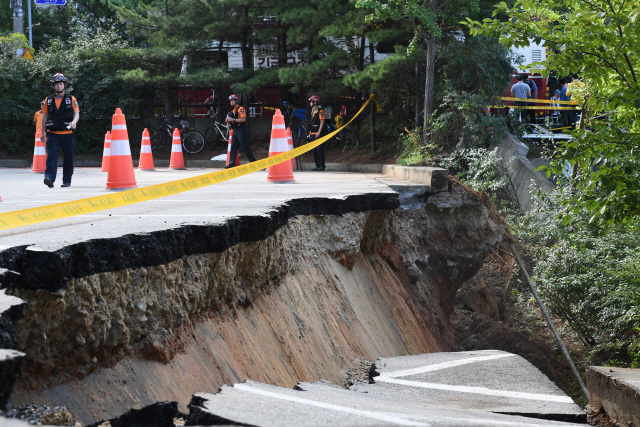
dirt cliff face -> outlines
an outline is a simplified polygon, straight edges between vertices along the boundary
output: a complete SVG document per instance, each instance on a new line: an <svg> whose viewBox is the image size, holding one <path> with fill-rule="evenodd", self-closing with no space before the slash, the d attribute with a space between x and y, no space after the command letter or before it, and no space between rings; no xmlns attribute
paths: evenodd
<svg viewBox="0 0 640 427"><path fill-rule="evenodd" d="M223 384L250 379L290 387L297 382L327 379L338 384L341 370L356 359L454 350L453 330L450 321L457 289L478 271L490 246L500 243L505 230L483 197L451 181L450 192L430 195L420 208L363 210L338 215L296 214L263 239L240 242L218 252L187 254L159 265L126 268L69 278L64 287L33 290L33 286L13 286L9 292L27 301L23 319L17 323L17 349L26 353L23 378L15 390L14 406L29 402L68 405L84 422L110 418L157 401L176 400L184 407L195 391L214 391Z"/></svg>

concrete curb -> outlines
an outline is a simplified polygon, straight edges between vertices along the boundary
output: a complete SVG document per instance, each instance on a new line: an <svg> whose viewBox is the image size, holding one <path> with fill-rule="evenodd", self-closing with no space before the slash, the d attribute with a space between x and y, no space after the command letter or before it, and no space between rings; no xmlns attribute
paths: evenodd
<svg viewBox="0 0 640 427"><path fill-rule="evenodd" d="M497 156L501 158L507 164L520 206L526 212L532 209L535 198L532 193L532 190L538 188L546 193L550 193L555 189L555 185L550 181L546 177L541 171L535 171L536 167L526 158L529 148L519 140L516 136L509 134L502 142L496 151Z"/></svg>
<svg viewBox="0 0 640 427"><path fill-rule="evenodd" d="M346 163L326 163L325 166L326 166L325 170L328 171L349 172L372 173L381 173L383 166L382 164L368 164ZM315 163L311 162L302 162L302 171L310 171L315 167Z"/></svg>
<svg viewBox="0 0 640 427"><path fill-rule="evenodd" d="M442 168L428 167L411 167L395 165L383 165L381 173L386 176L405 180L409 180L421 184L428 185L430 188L429 193L435 193L449 190L448 189L448 171Z"/></svg>
<svg viewBox="0 0 640 427"><path fill-rule="evenodd" d="M617 368L590 366L586 373L586 377L589 393L589 404L586 409L594 416L603 410L611 420L616 420L621 425L630 425L634 427L640 427L640 369Z"/></svg>

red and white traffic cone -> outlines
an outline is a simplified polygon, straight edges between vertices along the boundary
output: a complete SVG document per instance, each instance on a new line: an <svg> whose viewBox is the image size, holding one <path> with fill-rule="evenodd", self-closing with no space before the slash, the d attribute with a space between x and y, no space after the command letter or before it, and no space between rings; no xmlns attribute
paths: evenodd
<svg viewBox="0 0 640 427"><path fill-rule="evenodd" d="M289 151L293 150L294 149L294 145L292 137L292 133L289 126L286 132L288 143ZM297 170L296 161L295 157L291 159L291 163L292 171L293 171Z"/></svg>
<svg viewBox="0 0 640 427"><path fill-rule="evenodd" d="M231 147L232 143L233 129L230 131L228 143L227 157L226 162L226 166L228 166L230 161L231 155ZM237 151L235 166L240 166L240 160L239 151Z"/></svg>
<svg viewBox="0 0 640 427"><path fill-rule="evenodd" d="M42 142L41 135L41 131L37 130L35 138L35 143L33 160L32 171L34 173L44 173L46 170L46 157L47 157L45 144Z"/></svg>
<svg viewBox="0 0 640 427"><path fill-rule="evenodd" d="M101 171L104 172L108 172L109 168L109 160L111 141L111 134L108 130L105 136L105 138L103 151L103 155Z"/></svg>
<svg viewBox="0 0 640 427"><path fill-rule="evenodd" d="M284 118L278 108L273 117L271 139L269 153L269 157L271 157L287 152L289 148L287 138L284 121ZM267 182L278 183L290 183L295 182L290 161L285 161L283 162L268 168Z"/></svg>
<svg viewBox="0 0 640 427"><path fill-rule="evenodd" d="M107 185L106 189L124 189L137 187L134 171L125 117L120 108L117 108L112 121L112 135L109 157L109 161Z"/></svg>
<svg viewBox="0 0 640 427"><path fill-rule="evenodd" d="M138 170L146 171L153 171L155 170L154 166L149 134L148 129L145 128L143 132L142 139Z"/></svg>
<svg viewBox="0 0 640 427"><path fill-rule="evenodd" d="M182 144L180 136L180 131L175 127L173 134L172 149L169 168L173 170L181 170L185 169L184 159L182 149Z"/></svg>

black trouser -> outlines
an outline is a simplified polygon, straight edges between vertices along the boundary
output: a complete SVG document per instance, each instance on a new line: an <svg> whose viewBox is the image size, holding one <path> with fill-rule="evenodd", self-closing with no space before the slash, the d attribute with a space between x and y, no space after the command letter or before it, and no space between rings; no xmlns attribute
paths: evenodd
<svg viewBox="0 0 640 427"><path fill-rule="evenodd" d="M313 155L316 167L320 168L320 167L324 168L325 166L325 146L327 142L326 140L325 142L321 144L317 147L312 150Z"/></svg>
<svg viewBox="0 0 640 427"><path fill-rule="evenodd" d="M70 184L74 169L74 141L73 134L57 134L50 132L46 132L46 147L47 155L45 177L54 182L57 174L57 165L58 149L61 148L64 156L63 169L63 183Z"/></svg>
<svg viewBox="0 0 640 427"><path fill-rule="evenodd" d="M242 148L249 161L252 162L256 161L251 149L247 143L247 137L246 126L242 126L236 129L233 129L233 134L232 138L230 155L229 166L240 166L234 164L237 156L238 149L238 145L241 145Z"/></svg>
<svg viewBox="0 0 640 427"><path fill-rule="evenodd" d="M526 122L527 114L528 110L526 109L517 109L517 110L519 113L521 120L523 123ZM517 101L515 103L516 106L528 106L528 104L527 102Z"/></svg>

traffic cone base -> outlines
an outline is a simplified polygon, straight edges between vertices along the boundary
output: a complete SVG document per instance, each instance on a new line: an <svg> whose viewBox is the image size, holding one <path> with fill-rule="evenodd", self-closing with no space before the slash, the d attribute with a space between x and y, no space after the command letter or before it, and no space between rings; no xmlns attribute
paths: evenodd
<svg viewBox="0 0 640 427"><path fill-rule="evenodd" d="M108 170L107 189L125 189L137 187L135 177L125 118L120 108L117 108L113 118Z"/></svg>
<svg viewBox="0 0 640 427"><path fill-rule="evenodd" d="M182 149L182 144L179 130L175 127L173 134L172 146L169 169L174 170L182 170L186 169L185 167L183 154Z"/></svg>
<svg viewBox="0 0 640 427"><path fill-rule="evenodd" d="M273 117L271 139L269 153L269 157L270 157L289 151L289 146L283 117L279 109L277 109ZM292 170L292 166L290 161L285 161L274 166L269 167L268 170L267 182L276 183L291 183L295 182Z"/></svg>
<svg viewBox="0 0 640 427"><path fill-rule="evenodd" d="M154 171L153 157L150 143L150 139L148 129L145 128L143 132L139 163L138 169L144 171Z"/></svg>
<svg viewBox="0 0 640 427"><path fill-rule="evenodd" d="M32 170L33 173L44 173L46 170L46 157L47 157L45 144L42 141L41 135L41 131L39 129L36 133Z"/></svg>

